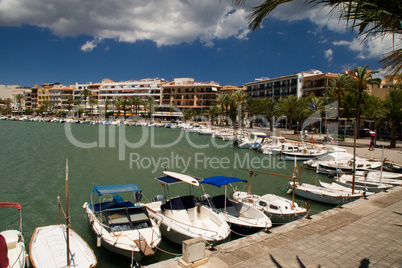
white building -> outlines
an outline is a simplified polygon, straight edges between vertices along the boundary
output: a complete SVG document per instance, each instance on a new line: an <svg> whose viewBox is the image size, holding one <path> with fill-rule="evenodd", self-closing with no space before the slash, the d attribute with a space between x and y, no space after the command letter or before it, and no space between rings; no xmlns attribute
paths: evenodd
<svg viewBox="0 0 402 268"><path fill-rule="evenodd" d="M128 99L133 96L138 96L145 101L150 97L154 98L158 107L161 103L161 85L167 82L167 81L161 78L148 79L135 80L116 82L112 80L108 79L103 79L100 87L99 88L99 106L104 107L104 103L106 99L110 100L117 99Z"/></svg>

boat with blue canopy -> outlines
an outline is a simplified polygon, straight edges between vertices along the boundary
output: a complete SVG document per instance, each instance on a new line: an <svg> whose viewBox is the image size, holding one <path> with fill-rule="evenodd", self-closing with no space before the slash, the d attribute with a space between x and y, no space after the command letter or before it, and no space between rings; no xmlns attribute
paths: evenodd
<svg viewBox="0 0 402 268"><path fill-rule="evenodd" d="M159 222L149 216L148 209L141 203L142 191L136 184L126 184L122 185L97 186L92 189L91 196L91 205L87 202L83 205L90 224L97 238L97 246L103 246L109 250L121 255L132 258L134 260L139 261L145 256L153 255L155 250L161 242L162 238L159 228ZM136 200L135 204L129 200L124 200L121 195L127 195L131 193Z"/></svg>
<svg viewBox="0 0 402 268"><path fill-rule="evenodd" d="M263 230L267 231L272 225L271 220L262 212L249 204L236 201L227 197L227 185L231 185L233 183L242 182L247 183L247 180L243 180L235 177L217 176L204 178L201 182L202 185L212 185L219 188L225 185L225 194L214 196L211 198L204 189L204 195L200 197L200 201L203 206L211 208L225 218L230 227L233 232L241 234L251 234Z"/></svg>
<svg viewBox="0 0 402 268"><path fill-rule="evenodd" d="M211 209L200 205L196 203L196 199L193 194L194 190L193 187L199 184L199 180L191 176L173 172L164 171L165 176L154 178L165 188L165 195L158 195L153 198L152 202L145 204L150 211L150 216L162 219L160 229L163 236L174 243L179 244L186 240L198 237L203 238L210 247L222 241L228 237L230 233L230 227L222 217ZM190 187L190 195L182 196L171 197L169 186L174 185L180 183L187 183Z"/></svg>

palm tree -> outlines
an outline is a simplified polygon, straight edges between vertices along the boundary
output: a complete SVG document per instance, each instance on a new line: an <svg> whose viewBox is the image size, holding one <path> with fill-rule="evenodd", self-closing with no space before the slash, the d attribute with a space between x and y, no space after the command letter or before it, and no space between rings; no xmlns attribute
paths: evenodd
<svg viewBox="0 0 402 268"><path fill-rule="evenodd" d="M291 95L287 97L289 98L284 98L280 100L278 105L279 105L278 111L280 115L285 115L289 119L290 127L291 128L293 127L294 113L295 113L298 106L303 105L302 101L303 100L298 98L294 95Z"/></svg>
<svg viewBox="0 0 402 268"><path fill-rule="evenodd" d="M12 101L13 103L12 99L8 98L5 100L4 101L5 105L6 103L6 115L8 115L9 110L11 115L11 106L10 108Z"/></svg>
<svg viewBox="0 0 402 268"><path fill-rule="evenodd" d="M45 100L43 101L43 105L48 113L49 112L50 112L53 106L53 103L49 100Z"/></svg>
<svg viewBox="0 0 402 268"><path fill-rule="evenodd" d="M221 105L221 110L225 112L225 117L226 125L228 125L229 109L229 108L231 101L231 97L229 94L225 93L222 93L218 95L217 102L218 105Z"/></svg>
<svg viewBox="0 0 402 268"><path fill-rule="evenodd" d="M148 98L147 96L146 105L148 105L150 113L149 111L149 117L152 118L153 108L156 103L156 101L154 97L150 96Z"/></svg>
<svg viewBox="0 0 402 268"><path fill-rule="evenodd" d="M254 122L253 116L257 113L261 106L261 100L255 99L257 98L249 97L246 102L246 108L248 112L248 114L251 120L250 119L249 126L251 128L253 128L253 124L252 126L253 120Z"/></svg>
<svg viewBox="0 0 402 268"><path fill-rule="evenodd" d="M128 99L127 98L123 98L121 103L124 115L124 120L126 117L126 109L127 111L126 107L130 105L130 103Z"/></svg>
<svg viewBox="0 0 402 268"><path fill-rule="evenodd" d="M109 106L112 102L110 100L106 98L104 101L105 109L105 120L107 120L109 116L108 111Z"/></svg>
<svg viewBox="0 0 402 268"><path fill-rule="evenodd" d="M385 1L371 0L305 0L304 2L313 6L319 5L330 6L330 16L339 10L339 20L343 19L347 21L347 28L358 29L358 34L367 38L368 35L381 35L392 34L397 39L401 39L398 35L402 33L401 20L402 22L402 6L399 0L389 0ZM279 6L286 3L296 1L294 0L264 0L260 5L253 8L248 19L250 29L255 30L261 27L263 20L267 17ZM383 64L382 68L388 69L390 73L394 75L399 74L402 69L402 47L392 49L381 62ZM248 0L231 0L237 5L241 5Z"/></svg>
<svg viewBox="0 0 402 268"><path fill-rule="evenodd" d="M207 112L207 113L212 125L213 125L214 119L215 117L221 113L221 109L215 105L213 106L211 106Z"/></svg>
<svg viewBox="0 0 402 268"><path fill-rule="evenodd" d="M81 115L80 105L82 104L82 99L75 99L74 102L75 106L79 109L77 109L78 117L79 119Z"/></svg>
<svg viewBox="0 0 402 268"><path fill-rule="evenodd" d="M116 107L117 113L117 118L121 117L120 116L120 114L121 102L122 102L120 97L116 99L115 98L112 102L115 109ZM114 115L114 111L113 109L113 113Z"/></svg>
<svg viewBox="0 0 402 268"><path fill-rule="evenodd" d="M24 98L24 95L20 94L17 94L15 97L18 104L18 107L19 115L21 115L22 102Z"/></svg>
<svg viewBox="0 0 402 268"><path fill-rule="evenodd" d="M91 113L91 121L93 118L93 108L98 102L98 100L94 98L91 97L88 102L91 108L90 107Z"/></svg>
<svg viewBox="0 0 402 268"><path fill-rule="evenodd" d="M88 97L92 96L92 94L90 90L86 89L85 89L81 92L81 96L85 97L84 98L84 109L85 111L87 107L86 103L87 105L87 101Z"/></svg>
<svg viewBox="0 0 402 268"><path fill-rule="evenodd" d="M402 121L402 90L396 88L391 90L387 96L382 106L379 111L379 118L376 122L377 126L380 123L387 121L391 128L391 135L390 148L396 148L396 133L398 127Z"/></svg>
<svg viewBox="0 0 402 268"><path fill-rule="evenodd" d="M71 110L74 103L74 100L71 96L70 99L69 97L67 101L68 107L68 112L70 113Z"/></svg>
<svg viewBox="0 0 402 268"><path fill-rule="evenodd" d="M339 125L339 114L341 104L341 100L344 96L346 91L350 90L353 84L353 82L350 75L345 74L338 74L338 78L334 80L330 80L329 90L329 94L332 96L336 97L337 101L337 111L337 118L336 116L337 125Z"/></svg>
<svg viewBox="0 0 402 268"><path fill-rule="evenodd" d="M141 105L143 101L142 100L140 96L136 95L130 97L130 103L132 104L133 112L134 114L134 107L135 109L136 115L138 115L139 106Z"/></svg>
<svg viewBox="0 0 402 268"><path fill-rule="evenodd" d="M268 99L263 99L260 104L260 108L259 109L261 113L262 114L267 117L270 123L270 131L273 131L274 123L274 117L278 115L278 107L279 109L278 103L274 100L270 98Z"/></svg>
<svg viewBox="0 0 402 268"><path fill-rule="evenodd" d="M378 87L381 83L381 79L377 78L373 79L372 77L372 73L373 72L368 69L368 65L367 65L362 68L363 67L356 67L358 68L352 71L349 71L349 75L354 79L353 82L353 87L352 92L354 92L358 97L356 120L357 131L356 136L358 138L360 137L358 129L360 128L361 112L362 99L362 95L363 91L367 90L369 85L378 85Z"/></svg>

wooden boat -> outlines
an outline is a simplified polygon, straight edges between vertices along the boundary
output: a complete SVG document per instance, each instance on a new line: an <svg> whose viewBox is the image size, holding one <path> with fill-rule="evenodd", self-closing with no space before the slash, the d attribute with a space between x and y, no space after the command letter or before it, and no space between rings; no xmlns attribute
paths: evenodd
<svg viewBox="0 0 402 268"><path fill-rule="evenodd" d="M215 186L220 188L221 186L225 185L225 194L214 196L211 199L208 194L204 194L201 198L201 205L211 208L224 218L230 226L231 230L236 233L245 234L249 234L264 230L266 231L273 225L269 217L249 203L239 202L235 200L227 198L227 185L237 182L248 182L239 178L222 176L214 176L212 177L208 177L202 180L201 184L205 185L206 184Z"/></svg>
<svg viewBox="0 0 402 268"><path fill-rule="evenodd" d="M75 267L95 267L97 263L97 260L92 250L88 245L76 232L71 229L69 210L68 174L68 162L66 159L66 209L65 213L61 206L60 196L58 196L59 210L59 216L62 210L66 220L66 224L60 224L60 218L58 224L36 228L32 236L30 244L30 260L33 267L40 268L46 267L50 268Z"/></svg>
<svg viewBox="0 0 402 268"><path fill-rule="evenodd" d="M377 181L370 180L366 180L364 177L360 178L359 177L355 177L354 186L356 190L360 190L377 193L391 188L395 186L393 185L384 183ZM350 188L352 188L353 180L353 175L345 174L336 179L335 182L343 186Z"/></svg>
<svg viewBox="0 0 402 268"><path fill-rule="evenodd" d="M287 199L273 194L266 194L261 196L254 194L250 194L246 192L238 191L233 192L233 198L237 201L244 203L249 203L266 214L271 220L273 224L282 224L286 223L291 222L304 217L308 215L309 209L297 206L299 205L295 201L292 208L292 200Z"/></svg>
<svg viewBox="0 0 402 268"><path fill-rule="evenodd" d="M290 222L299 219L308 215L310 211L308 203L305 207L299 206L295 201L295 197L293 193L292 197L292 201L274 194L266 194L261 196L251 193L251 184L252 178L255 173L291 178L295 179L295 174L291 176L281 174L277 174L261 171L245 169L250 172L250 178L248 184L248 188L247 192L238 191L234 191L233 196L234 199L240 202L249 203L266 214L271 220L273 224L282 224Z"/></svg>
<svg viewBox="0 0 402 268"><path fill-rule="evenodd" d="M198 182L194 177L172 172L164 171L166 176L155 178L155 180L165 187L165 196L159 194L153 198L153 202L144 204L150 211L150 216L156 220L160 221L160 229L163 236L174 243L180 244L184 241L192 238L201 237L210 245L214 245L222 241L228 237L230 233L230 228L224 219L211 209L200 205L196 205L195 196L191 194L191 187L190 190L190 195L171 198L169 191L169 186L179 183L187 183L191 186L197 186ZM169 196L166 200L166 190Z"/></svg>
<svg viewBox="0 0 402 268"><path fill-rule="evenodd" d="M0 207L4 208L7 207L14 207L18 209L20 214L19 229L11 229L3 231L0 234L5 240L0 240L0 243L5 243L0 245L1 248L7 250L7 259L8 263L4 263L5 259L2 255L0 261L0 266L4 265L4 267L10 267L21 268L29 266L28 261L29 260L28 255L26 251L24 239L22 231L22 213L21 211L22 207L19 203L9 202L0 202Z"/></svg>
<svg viewBox="0 0 402 268"><path fill-rule="evenodd" d="M141 189L135 184L127 184L123 185L97 186L93 188L91 195L91 205L87 201L83 206L89 222L98 240L97 242L98 246L103 246L107 249L118 254L140 261L143 257L153 255L154 251L161 242L161 234L159 229L159 225L154 219L149 216L148 210L144 205L140 203L141 196ZM130 201L124 201L121 195L126 193L135 194L137 200L136 204ZM98 197L93 198L94 194Z"/></svg>
<svg viewBox="0 0 402 268"><path fill-rule="evenodd" d="M323 187L305 183L295 182L289 182L289 190L293 190L295 194L304 198L324 203L336 205L342 205L356 200L366 196L365 192L361 193L356 193L352 194L352 191L345 191L329 189Z"/></svg>
<svg viewBox="0 0 402 268"><path fill-rule="evenodd" d="M41 267L55 268L60 267L95 267L97 263L96 258L92 250L84 240L73 230L66 225L62 224L53 225L36 228L32 236L30 246L30 252L31 262L33 266L38 268ZM67 264L67 252L68 252L70 264ZM67 236L69 240L69 244L67 248Z"/></svg>
<svg viewBox="0 0 402 268"><path fill-rule="evenodd" d="M346 152L335 152L323 156L316 159L309 160L303 163L307 165L307 166L315 168L317 173L328 174L345 173L349 174L353 173L354 166L353 163L354 155ZM373 169L381 167L382 163L381 161L371 161L365 158L355 157L356 161L356 170L366 170Z"/></svg>

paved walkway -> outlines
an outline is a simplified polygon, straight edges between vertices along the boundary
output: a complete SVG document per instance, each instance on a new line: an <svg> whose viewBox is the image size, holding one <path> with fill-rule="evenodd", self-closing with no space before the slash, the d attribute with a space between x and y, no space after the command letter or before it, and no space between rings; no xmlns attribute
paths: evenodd
<svg viewBox="0 0 402 268"><path fill-rule="evenodd" d="M199 267L217 267L221 268L232 267L362 267L402 267L402 187L398 187L387 192L379 193L343 206L342 208L337 208L314 215L311 219L304 219L271 229L271 233L260 233L218 246L216 251L205 251L209 262ZM166 267L178 267L178 258L148 266L153 268Z"/></svg>

